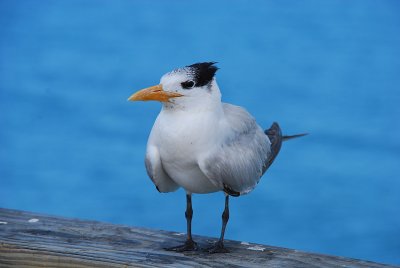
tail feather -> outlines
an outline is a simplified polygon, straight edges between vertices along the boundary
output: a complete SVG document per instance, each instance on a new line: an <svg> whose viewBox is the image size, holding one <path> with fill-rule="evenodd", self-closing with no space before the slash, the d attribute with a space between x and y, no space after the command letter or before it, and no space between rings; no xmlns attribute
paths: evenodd
<svg viewBox="0 0 400 268"><path fill-rule="evenodd" d="M280 127L278 123L274 122L269 129L265 130L264 132L268 137L271 143L271 154L264 164L263 169L263 174L269 167L273 162L278 154L281 148L282 142L285 141L304 136L309 134L307 133L292 135L282 135L282 133Z"/></svg>
<svg viewBox="0 0 400 268"><path fill-rule="evenodd" d="M303 134L288 135L286 135L282 136L282 141L286 141L292 139L302 137L308 135L308 133L301 133Z"/></svg>

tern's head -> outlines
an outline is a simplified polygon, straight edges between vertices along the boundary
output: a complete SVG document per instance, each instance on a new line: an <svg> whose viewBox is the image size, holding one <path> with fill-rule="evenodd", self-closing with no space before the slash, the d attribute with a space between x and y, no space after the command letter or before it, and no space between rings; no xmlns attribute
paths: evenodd
<svg viewBox="0 0 400 268"><path fill-rule="evenodd" d="M139 91L130 96L128 100L135 101L140 101L156 100L162 102L166 105L171 105L178 104L182 105L192 103L199 103L199 100L204 100L215 99L220 100L220 93L214 77L216 72L218 69L214 64L214 62L205 62L203 63L197 63L181 68L176 69L162 76L161 80L159 85L153 86Z"/></svg>

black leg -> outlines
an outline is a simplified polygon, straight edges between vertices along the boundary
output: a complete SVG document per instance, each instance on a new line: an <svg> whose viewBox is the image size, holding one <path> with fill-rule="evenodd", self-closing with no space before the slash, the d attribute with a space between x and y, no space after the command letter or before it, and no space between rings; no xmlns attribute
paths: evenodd
<svg viewBox="0 0 400 268"><path fill-rule="evenodd" d="M185 215L187 222L187 239L184 245L168 248L165 249L167 250L180 252L187 251L191 251L198 250L198 248L197 243L194 242L192 238L191 229L191 225L193 213L191 197L191 194L187 194L186 197L187 206L186 208Z"/></svg>
<svg viewBox="0 0 400 268"><path fill-rule="evenodd" d="M213 247L209 249L209 252L212 253L227 253L230 251L225 248L223 243L226 226L229 219L229 195L226 194L225 199L225 208L222 214L222 226L220 238L214 245Z"/></svg>
<svg viewBox="0 0 400 268"><path fill-rule="evenodd" d="M186 196L187 207L185 213L185 217L187 221L187 240L191 240L192 241L191 225L192 221L193 214L192 203L191 196L192 195L188 194Z"/></svg>

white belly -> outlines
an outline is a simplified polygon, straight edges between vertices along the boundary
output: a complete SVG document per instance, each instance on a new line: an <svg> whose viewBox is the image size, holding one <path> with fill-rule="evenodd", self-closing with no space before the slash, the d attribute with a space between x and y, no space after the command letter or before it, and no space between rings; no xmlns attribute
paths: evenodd
<svg viewBox="0 0 400 268"><path fill-rule="evenodd" d="M157 146L159 150L163 167L172 180L189 192L194 193L206 193L215 192L220 190L216 185L203 174L198 165L199 156L206 150L215 143L216 127L211 129L209 121L204 122L204 117L200 118L196 121L192 114L189 119L191 124L186 123L184 117L181 117L179 123L169 121L168 119L159 120L156 131ZM204 123L208 125L207 129L203 127Z"/></svg>
<svg viewBox="0 0 400 268"><path fill-rule="evenodd" d="M163 166L167 173L172 179L176 183L182 187L188 192L193 193L209 193L221 190L215 185L204 175L200 169L197 164L189 163L182 164L170 163L167 161L163 162Z"/></svg>

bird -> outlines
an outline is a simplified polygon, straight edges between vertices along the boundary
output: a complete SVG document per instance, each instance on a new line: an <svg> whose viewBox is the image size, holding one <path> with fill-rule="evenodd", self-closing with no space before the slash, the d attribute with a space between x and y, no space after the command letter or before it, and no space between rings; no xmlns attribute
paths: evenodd
<svg viewBox="0 0 400 268"><path fill-rule="evenodd" d="M256 186L262 176L274 161L280 150L283 141L307 135L306 133L289 136L283 136L279 124L274 122L269 129L263 130L257 123L253 116L242 107L222 102L220 90L215 75L218 69L215 62L200 62L190 65L175 69L162 76L159 84L138 91L129 97L127 101L158 101L162 103L162 108L155 121L148 139L145 157L145 165L147 173L158 191L162 193L172 192L181 187L186 191L186 207L185 216L187 223L187 236L184 244L165 249L179 252L200 250L199 246L193 239L191 230L193 213L192 202L192 195L219 192L223 192L225 196L225 206L222 215L222 226L219 240L212 247L205 249L210 253L226 253L230 251L224 245L224 236L229 217L229 196L237 197L250 193Z"/></svg>

